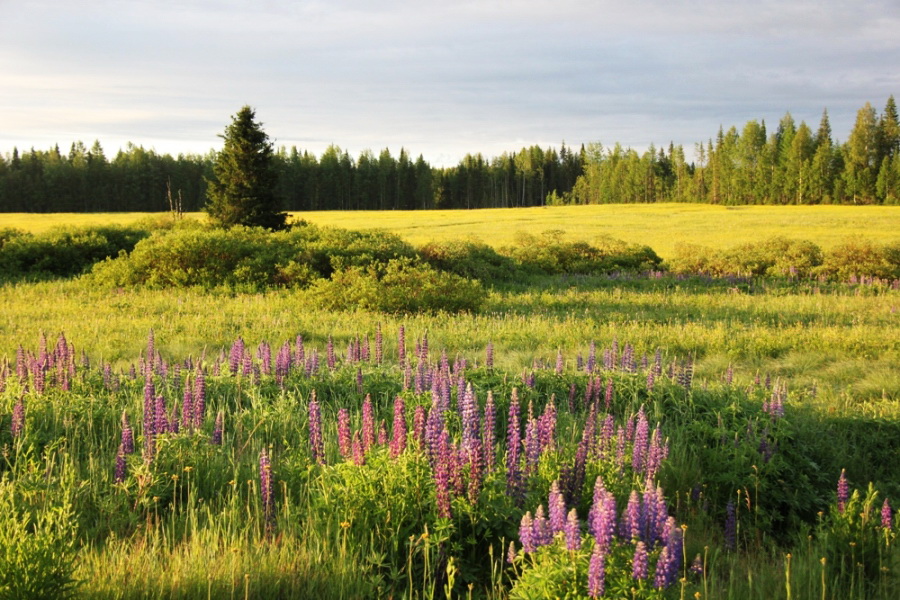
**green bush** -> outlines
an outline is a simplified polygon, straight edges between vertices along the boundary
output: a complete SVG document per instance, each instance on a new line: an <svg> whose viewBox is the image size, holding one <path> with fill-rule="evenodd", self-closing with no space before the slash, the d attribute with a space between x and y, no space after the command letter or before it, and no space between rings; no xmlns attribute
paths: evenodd
<svg viewBox="0 0 900 600"><path fill-rule="evenodd" d="M900 242L896 242L890 245L880 246L864 240L846 242L827 252L822 265L817 269L817 273L841 280L847 280L854 276L862 276L892 279L900 277Z"/></svg>
<svg viewBox="0 0 900 600"><path fill-rule="evenodd" d="M477 279L483 282L512 280L517 272L516 264L511 258L499 254L495 249L481 242L469 241L446 241L444 242L432 242L419 249L419 253L426 262L437 269L456 274L469 279Z"/></svg>
<svg viewBox="0 0 900 600"><path fill-rule="evenodd" d="M44 277L51 276L63 277L76 275L87 271L93 264L123 252L130 252L139 241L149 235L149 231L136 227L94 226L77 228L58 228L36 235L10 230L0 231L0 271L8 278L12 279L30 276Z"/></svg>
<svg viewBox="0 0 900 600"><path fill-rule="evenodd" d="M365 268L354 266L334 273L330 280L317 280L310 291L321 307L334 310L360 309L394 313L478 311L486 298L486 293L479 282L465 279L457 275L436 270L429 265L415 262L409 259L396 259L383 264L375 264Z"/></svg>
<svg viewBox="0 0 900 600"><path fill-rule="evenodd" d="M511 258L527 271L534 273L557 274L576 274L597 275L620 271L643 271L657 268L662 262L653 250L645 246L632 245L610 238L601 238L599 245L594 245L581 241L570 242L562 240L562 231L547 231L540 237L525 233L519 234L516 245L501 249L501 253Z"/></svg>

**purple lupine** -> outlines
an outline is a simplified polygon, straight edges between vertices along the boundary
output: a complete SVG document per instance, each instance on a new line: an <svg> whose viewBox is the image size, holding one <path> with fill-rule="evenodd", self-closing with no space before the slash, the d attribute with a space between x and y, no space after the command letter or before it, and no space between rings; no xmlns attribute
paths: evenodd
<svg viewBox="0 0 900 600"><path fill-rule="evenodd" d="M635 427L632 456L632 469L637 473L643 473L649 438L649 424L642 404L639 410L637 417L637 423Z"/></svg>
<svg viewBox="0 0 900 600"><path fill-rule="evenodd" d="M402 396L397 395L395 399L393 410L393 417L392 438L390 448L390 457L395 458L404 452L406 448L407 435L406 414L405 404Z"/></svg>
<svg viewBox="0 0 900 600"><path fill-rule="evenodd" d="M730 499L726 507L726 517L724 529L724 539L726 550L735 551L736 547L737 525L735 503Z"/></svg>
<svg viewBox="0 0 900 600"><path fill-rule="evenodd" d="M470 504L474 505L477 503L483 481L484 464L483 453L480 440L477 438L470 443L469 447L460 449L466 454L466 458L469 465L469 475L467 493Z"/></svg>
<svg viewBox="0 0 900 600"><path fill-rule="evenodd" d="M377 435L377 441L378 445L382 446L387 445L388 441L388 435L387 426L385 420L381 419L379 423Z"/></svg>
<svg viewBox="0 0 900 600"><path fill-rule="evenodd" d="M244 355L244 348L245 350L243 339L239 336L232 344L229 355L229 368L232 375L238 375L242 367Z"/></svg>
<svg viewBox="0 0 900 600"><path fill-rule="evenodd" d="M159 394L156 398L155 412L156 422L154 431L158 434L169 432L169 423L167 417L167 411L165 398Z"/></svg>
<svg viewBox="0 0 900 600"><path fill-rule="evenodd" d="M426 448L427 415L425 407L422 405L417 405L414 410L413 423L413 438L419 449Z"/></svg>
<svg viewBox="0 0 900 600"><path fill-rule="evenodd" d="M599 475L595 481L593 501L588 517L588 527L590 532L595 538L597 544L605 550L611 545L616 523L616 509L614 496L606 490L602 479Z"/></svg>
<svg viewBox="0 0 900 600"><path fill-rule="evenodd" d="M222 445L222 441L224 424L224 419L223 412L219 411L215 419L214 428L211 439L211 443L215 445Z"/></svg>
<svg viewBox="0 0 900 600"><path fill-rule="evenodd" d="M541 448L539 436L537 419L531 418L526 422L525 445L525 465L524 474L528 476L536 472L541 454Z"/></svg>
<svg viewBox="0 0 900 600"><path fill-rule="evenodd" d="M648 555L646 546L643 541L636 541L633 559L632 577L637 580L643 580L647 578L648 572Z"/></svg>
<svg viewBox="0 0 900 600"><path fill-rule="evenodd" d="M658 425L653 430L648 450L645 456L643 474L647 480L653 480L656 474L668 452L668 448L667 443L661 441L661 433Z"/></svg>
<svg viewBox="0 0 900 600"><path fill-rule="evenodd" d="M261 504L267 531L271 530L274 525L274 498L272 485L271 464L265 449L263 449L260 454L259 463Z"/></svg>
<svg viewBox="0 0 900 600"><path fill-rule="evenodd" d="M551 396L550 402L548 401L538 422L538 436L542 452L551 446L554 440L557 420L557 413L555 403L555 396Z"/></svg>
<svg viewBox="0 0 900 600"><path fill-rule="evenodd" d="M477 408L477 404L470 382L464 389L459 392L458 404L461 420L461 442L462 446L468 448L480 437L480 427Z"/></svg>
<svg viewBox="0 0 900 600"><path fill-rule="evenodd" d="M127 467L125 456L126 453L121 443L117 451L115 469L115 483L123 483L125 479Z"/></svg>
<svg viewBox="0 0 900 600"><path fill-rule="evenodd" d="M439 518L449 518L451 515L451 485L453 452L448 431L446 428L440 433L437 456L435 461L434 472L436 491L436 500L437 514Z"/></svg>
<svg viewBox="0 0 900 600"><path fill-rule="evenodd" d="M606 410L608 411L612 403L614 396L614 385L611 376L607 381L604 400Z"/></svg>
<svg viewBox="0 0 900 600"><path fill-rule="evenodd" d="M622 515L619 534L623 539L630 540L640 539L643 528L641 520L641 500L636 490L631 490L626 508Z"/></svg>
<svg viewBox="0 0 900 600"><path fill-rule="evenodd" d="M519 416L519 407L517 390L513 388L509 409L507 439L506 473L507 477L507 494L514 498L519 502L523 499L524 489L519 457L519 453L521 442Z"/></svg>
<svg viewBox="0 0 900 600"><path fill-rule="evenodd" d="M534 552L537 548L533 538L533 521L530 510L521 517L519 532L519 540L523 547L523 552L528 553Z"/></svg>
<svg viewBox="0 0 900 600"><path fill-rule="evenodd" d="M293 357L294 365L296 368L305 367L305 352L303 336L299 334L295 337L294 355Z"/></svg>
<svg viewBox="0 0 900 600"><path fill-rule="evenodd" d="M578 521L576 509L574 508L569 511L564 528L564 532L567 550L572 551L580 549L581 541L580 526Z"/></svg>
<svg viewBox="0 0 900 600"><path fill-rule="evenodd" d="M309 441L312 460L320 464L325 464L324 441L322 429L322 420L320 407L316 399L315 391L313 391L308 405L309 425Z"/></svg>
<svg viewBox="0 0 900 600"><path fill-rule="evenodd" d="M193 420L194 410L193 393L191 387L190 379L186 379L183 393L181 413L184 424L184 429L189 432L193 430Z"/></svg>
<svg viewBox="0 0 900 600"><path fill-rule="evenodd" d="M16 438L20 437L24 431L25 417L25 411L23 398L20 396L14 406L12 415L11 430L12 436Z"/></svg>
<svg viewBox="0 0 900 600"><path fill-rule="evenodd" d="M342 458L349 459L352 451L351 445L350 420L349 412L347 408L341 408L338 412L337 419L339 452Z"/></svg>
<svg viewBox="0 0 900 600"><path fill-rule="evenodd" d="M605 561L606 553L605 549L600 546L595 544L590 560L588 572L588 593L591 598L597 598L604 595L605 589Z"/></svg>
<svg viewBox="0 0 900 600"><path fill-rule="evenodd" d="M326 363L329 369L333 371L335 369L336 361L333 339L330 334L327 341L326 350Z"/></svg>
<svg viewBox="0 0 900 600"><path fill-rule="evenodd" d="M184 415L185 423L189 419L188 414L192 420L193 427L198 429L202 427L205 416L206 406L206 383L204 373L198 364L198 366L193 384L193 412Z"/></svg>
<svg viewBox="0 0 900 600"><path fill-rule="evenodd" d="M554 480L551 485L548 500L549 524L551 532L554 535L564 531L566 520L566 508L565 501L559 487L559 480Z"/></svg>
<svg viewBox="0 0 900 600"><path fill-rule="evenodd" d="M553 540L553 533L546 517L543 505L539 505L535 512L533 523L533 544L538 547L552 544Z"/></svg>
<svg viewBox="0 0 900 600"><path fill-rule="evenodd" d="M358 466L361 466L365 464L365 447L358 429L354 434L352 445L352 455L353 463Z"/></svg>
<svg viewBox="0 0 900 600"><path fill-rule="evenodd" d="M130 454L134 453L134 436L133 431L130 425L125 411L123 410L121 421L122 425L121 440L121 447L125 454Z"/></svg>
<svg viewBox="0 0 900 600"><path fill-rule="evenodd" d="M401 366L406 364L405 327L401 324L398 330L398 361Z"/></svg>
<svg viewBox="0 0 900 600"><path fill-rule="evenodd" d="M483 446L485 469L489 472L493 471L495 464L494 448L495 442L495 433L496 409L494 404L492 391L488 391L484 412L482 437L483 435Z"/></svg>
<svg viewBox="0 0 900 600"><path fill-rule="evenodd" d="M263 341L258 345L256 357L259 359L260 368L263 375L267 375L271 374L271 348L267 341Z"/></svg>
<svg viewBox="0 0 900 600"><path fill-rule="evenodd" d="M440 437L444 427L444 422L443 415L434 404L429 411L426 422L425 433L425 446L430 461L433 465L437 459L439 451Z"/></svg>
<svg viewBox="0 0 900 600"><path fill-rule="evenodd" d="M662 589L666 588L674 582L674 578L677 573L673 568L674 562L674 555L668 546L664 546L660 552L656 563L654 579L654 587L658 589Z"/></svg>
<svg viewBox="0 0 900 600"><path fill-rule="evenodd" d="M275 370L276 380L279 385L282 385L290 370L291 366L291 346L289 341L285 341L282 345L276 357L275 366Z"/></svg>
<svg viewBox="0 0 900 600"><path fill-rule="evenodd" d="M892 528L893 516L893 512L888 500L886 497L882 505L881 514L881 524L882 528L889 530Z"/></svg>
<svg viewBox="0 0 900 600"><path fill-rule="evenodd" d="M380 365L383 360L383 335L382 333L381 324L377 322L376 326L375 337L375 363Z"/></svg>
<svg viewBox="0 0 900 600"><path fill-rule="evenodd" d="M848 481L845 474L845 469L842 469L837 486L837 504L839 513L843 514L849 499L849 490Z"/></svg>
<svg viewBox="0 0 900 600"><path fill-rule="evenodd" d="M374 411L371 398L368 393L364 400L362 408L362 435L363 453L368 452L375 442L375 428Z"/></svg>

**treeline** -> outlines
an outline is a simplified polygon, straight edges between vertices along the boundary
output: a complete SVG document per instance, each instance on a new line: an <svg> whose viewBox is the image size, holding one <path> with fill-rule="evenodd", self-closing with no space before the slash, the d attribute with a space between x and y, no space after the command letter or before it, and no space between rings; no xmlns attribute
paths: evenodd
<svg viewBox="0 0 900 600"><path fill-rule="evenodd" d="M396 157L387 148L376 154L366 149L355 159L335 145L318 156L294 147L277 149L274 162L279 175L278 191L284 210L378 210L505 207L568 204L659 202L699 202L719 204L814 204L821 203L900 204L900 127L895 99L891 96L880 114L868 103L858 111L856 122L845 143L834 140L826 110L816 130L786 114L771 134L763 120L746 122L742 130L721 128L715 138L696 145L690 162L680 144L641 152L616 144L610 148L594 143L576 150L561 145L559 149L533 146L488 159L481 154L467 155L455 167L431 167L421 155L414 159L403 148ZM201 211L206 201L206 181L211 178L215 154L170 156L130 144L109 160L97 141L90 148L76 141L65 154L58 146L46 151L32 150L0 155L0 212Z"/></svg>

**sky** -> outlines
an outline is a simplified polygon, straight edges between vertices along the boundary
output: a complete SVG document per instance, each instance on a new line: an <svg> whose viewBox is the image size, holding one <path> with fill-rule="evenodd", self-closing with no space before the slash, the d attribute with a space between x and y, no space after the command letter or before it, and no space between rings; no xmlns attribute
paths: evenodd
<svg viewBox="0 0 900 600"><path fill-rule="evenodd" d="M720 126L741 128L749 119L764 120L772 132L786 111L815 128L827 107L835 139L846 140L860 108L869 101L880 113L889 95L900 96L900 0L649 0L505 0L375 0L351 1L207 0L0 1L0 153L10 153L13 147L47 149L58 143L64 152L73 141L100 142L109 158L129 142L164 153L202 153L221 148L223 130L240 107L250 104L275 146L295 146L318 155L333 143L356 157L364 149L421 154L434 166L451 166L468 152L492 156L535 144L546 146L617 143L643 151L650 145L682 144L690 157L696 143L715 137Z"/></svg>

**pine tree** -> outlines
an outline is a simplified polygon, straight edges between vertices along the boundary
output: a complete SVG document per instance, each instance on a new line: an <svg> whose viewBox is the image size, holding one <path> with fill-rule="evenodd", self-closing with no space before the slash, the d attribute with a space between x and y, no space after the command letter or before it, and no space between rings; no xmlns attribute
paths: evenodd
<svg viewBox="0 0 900 600"><path fill-rule="evenodd" d="M205 209L212 221L220 226L229 227L236 225L259 226L274 230L285 229L287 213L281 212L276 192L277 174L274 165L273 147L259 122L255 122L255 111L248 106L244 106L233 118L232 123L225 129L223 150L217 154L213 170L215 178L208 182L208 201Z"/></svg>

